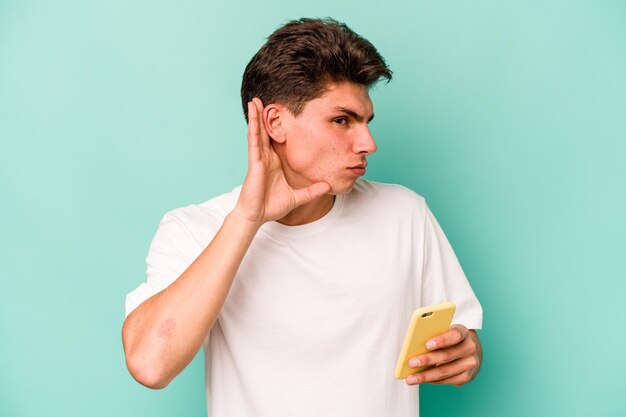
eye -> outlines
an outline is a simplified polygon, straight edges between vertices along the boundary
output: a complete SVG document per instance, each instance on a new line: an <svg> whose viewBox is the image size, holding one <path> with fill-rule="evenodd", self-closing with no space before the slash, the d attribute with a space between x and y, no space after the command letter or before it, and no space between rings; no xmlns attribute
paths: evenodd
<svg viewBox="0 0 626 417"><path fill-rule="evenodd" d="M349 122L348 121L346 117L338 117L333 120L334 123L341 125L345 125Z"/></svg>

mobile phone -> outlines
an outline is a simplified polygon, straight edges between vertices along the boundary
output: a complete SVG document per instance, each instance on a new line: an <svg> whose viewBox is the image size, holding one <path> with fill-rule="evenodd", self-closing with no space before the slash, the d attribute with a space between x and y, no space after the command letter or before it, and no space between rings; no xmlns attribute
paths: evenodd
<svg viewBox="0 0 626 417"><path fill-rule="evenodd" d="M409 367L408 362L410 358L429 352L425 345L428 340L447 331L450 327L451 323L456 307L454 303L450 302L445 302L440 304L416 309L412 315L411 319L396 366L394 375L398 379L405 379L408 375L420 372L430 368L432 366L427 366L419 368L413 368Z"/></svg>

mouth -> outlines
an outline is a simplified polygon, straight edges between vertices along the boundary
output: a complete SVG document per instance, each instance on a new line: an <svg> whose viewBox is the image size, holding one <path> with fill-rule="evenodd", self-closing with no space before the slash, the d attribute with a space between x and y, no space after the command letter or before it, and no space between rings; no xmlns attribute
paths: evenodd
<svg viewBox="0 0 626 417"><path fill-rule="evenodd" d="M355 175L357 176L361 176L365 174L366 170L367 163L363 161L363 163L346 168Z"/></svg>

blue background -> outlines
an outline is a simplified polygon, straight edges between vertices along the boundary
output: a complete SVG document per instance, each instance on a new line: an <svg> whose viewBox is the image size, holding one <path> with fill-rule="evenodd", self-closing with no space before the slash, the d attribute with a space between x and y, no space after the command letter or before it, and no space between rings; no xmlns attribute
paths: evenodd
<svg viewBox="0 0 626 417"><path fill-rule="evenodd" d="M624 347L626 198L626 3L622 1L400 1L376 2L319 0L302 5L292 1L67 1L0 0L0 296L0 416L205 416L203 365L200 357L164 391L151 391L134 382L125 368L121 340L125 295L144 279L144 257L162 214L174 208L200 202L233 188L243 180L246 167L246 131L239 100L240 74L271 31L292 18L334 16L374 43L394 71L394 80L371 91L377 119L371 125L380 151L370 159L368 179L405 184L425 197L447 234L484 308L484 365L480 376L465 388L422 386L422 416L626 416Z"/></svg>

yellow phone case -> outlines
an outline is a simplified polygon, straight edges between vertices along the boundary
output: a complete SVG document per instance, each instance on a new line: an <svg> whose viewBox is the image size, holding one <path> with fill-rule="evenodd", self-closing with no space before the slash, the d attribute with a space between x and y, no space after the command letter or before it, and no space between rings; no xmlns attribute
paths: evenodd
<svg viewBox="0 0 626 417"><path fill-rule="evenodd" d="M413 313L396 366L394 375L398 379L405 379L408 375L420 372L430 368L432 366L427 366L420 368L412 368L407 365L410 358L426 353L430 351L424 346L429 339L445 332L449 329L456 307L454 303L450 302L445 302L437 305L419 308Z"/></svg>

